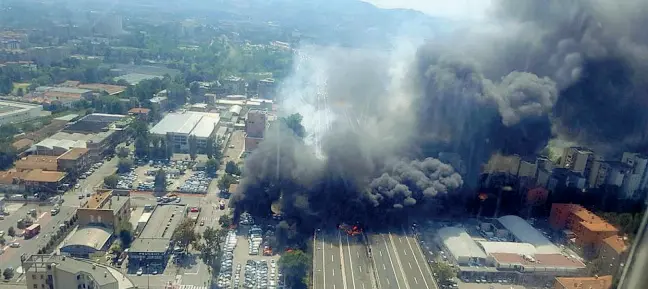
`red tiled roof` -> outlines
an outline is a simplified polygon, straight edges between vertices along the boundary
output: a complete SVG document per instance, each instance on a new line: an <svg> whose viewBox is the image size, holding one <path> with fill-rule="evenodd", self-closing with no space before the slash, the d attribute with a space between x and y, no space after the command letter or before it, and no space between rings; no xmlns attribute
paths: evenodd
<svg viewBox="0 0 648 289"><path fill-rule="evenodd" d="M32 170L27 173L23 178L24 181L34 182L49 183L55 183L60 181L64 178L66 174L62 172L54 171L45 171L36 169L38 170Z"/></svg>

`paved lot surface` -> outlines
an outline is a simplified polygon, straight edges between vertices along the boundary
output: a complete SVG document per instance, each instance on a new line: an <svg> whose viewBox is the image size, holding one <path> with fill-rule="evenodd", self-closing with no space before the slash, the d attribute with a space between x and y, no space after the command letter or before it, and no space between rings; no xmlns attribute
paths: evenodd
<svg viewBox="0 0 648 289"><path fill-rule="evenodd" d="M0 230L5 232L5 239L8 245L4 246L4 253L0 255L0 269L11 267L17 269L20 265L20 256L23 254L36 254L40 248L45 246L53 234L59 230L59 225L63 224L71 218L76 212L75 208L62 207L58 215L51 216L50 212L51 206L41 206L29 204L22 207L8 216L5 216L5 220L0 221ZM11 237L7 236L8 227L14 227L17 233L23 231L15 227L18 219L24 218L32 208L37 210L37 217L33 222L41 225L41 232L33 238L29 239L25 239L22 237ZM10 248L9 244L15 242L20 244L20 248Z"/></svg>
<svg viewBox="0 0 648 289"><path fill-rule="evenodd" d="M371 234L368 236L374 263L374 267L377 272L379 288L383 289L390 288L417 289L433 289L437 288L425 259L415 238L401 229L402 230L393 230L379 234Z"/></svg>
<svg viewBox="0 0 648 289"><path fill-rule="evenodd" d="M373 288L371 265L365 244L362 236L350 236L336 229L335 231L317 233L314 238L313 276L314 288L319 289L331 288L336 289L368 289Z"/></svg>
<svg viewBox="0 0 648 289"><path fill-rule="evenodd" d="M274 254L276 255L271 256L253 255L249 255L249 245L247 235L247 230L246 226L240 226L237 232L238 239L237 244L234 250L234 256L232 270L235 272L237 265L240 264L242 268L239 276L240 280L239 286L243 288L245 277L245 267L247 260L253 260L258 261L263 260L267 261L270 266L270 260L275 260L277 263L280 257L281 256ZM234 275L232 275L232 282L234 279Z"/></svg>

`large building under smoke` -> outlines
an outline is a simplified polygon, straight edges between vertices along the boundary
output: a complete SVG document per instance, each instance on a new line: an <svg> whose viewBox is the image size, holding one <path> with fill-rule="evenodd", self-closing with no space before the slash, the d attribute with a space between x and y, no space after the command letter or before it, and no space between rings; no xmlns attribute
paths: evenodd
<svg viewBox="0 0 648 289"><path fill-rule="evenodd" d="M245 152L250 152L256 149L263 140L264 139L267 127L267 113L263 111L259 110L250 110L247 115L245 124L246 124L245 130L246 134L245 139Z"/></svg>

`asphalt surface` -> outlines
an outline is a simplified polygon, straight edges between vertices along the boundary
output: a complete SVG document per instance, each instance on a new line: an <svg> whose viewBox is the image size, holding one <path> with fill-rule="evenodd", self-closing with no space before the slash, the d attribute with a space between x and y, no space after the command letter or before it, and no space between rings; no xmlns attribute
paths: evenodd
<svg viewBox="0 0 648 289"><path fill-rule="evenodd" d="M379 289L395 288L410 289L434 289L438 288L435 283L430 269L426 262L418 243L413 236L401 229L399 230L393 230L379 234L372 234L368 236L375 268L378 278Z"/></svg>
<svg viewBox="0 0 648 289"><path fill-rule="evenodd" d="M319 232L314 235L314 244L315 248L313 261L313 278L314 288L319 289L368 289L372 288L371 267L365 244L362 236L350 236L338 230L327 232Z"/></svg>
<svg viewBox="0 0 648 289"><path fill-rule="evenodd" d="M59 225L63 224L75 214L76 209L66 207L62 207L59 213L52 217L50 213L51 206L41 206L30 204L22 207L17 211L12 213L8 216L5 216L5 220L0 221L0 231L5 231L6 246L3 247L4 253L0 255L0 269L4 269L10 267L16 269L20 267L20 257L23 253L28 255L37 253L40 248L44 247L51 238L59 229ZM30 239L25 239L22 237L9 237L7 234L9 227L14 227L17 233L23 230L16 228L18 219L24 218L32 207L37 209L37 217L33 222L41 225L41 232L36 236ZM20 248L13 248L8 245L14 242L20 243Z"/></svg>

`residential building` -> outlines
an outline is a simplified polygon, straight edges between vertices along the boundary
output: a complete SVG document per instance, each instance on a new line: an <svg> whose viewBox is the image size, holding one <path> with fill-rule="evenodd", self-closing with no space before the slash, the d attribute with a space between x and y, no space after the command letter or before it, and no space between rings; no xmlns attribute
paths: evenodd
<svg viewBox="0 0 648 289"><path fill-rule="evenodd" d="M158 111L163 112L168 110L168 99L166 95L166 90L160 91L157 95L149 100L149 101L152 107L157 107Z"/></svg>
<svg viewBox="0 0 648 289"><path fill-rule="evenodd" d="M72 148L68 151L57 158L57 170L65 172L72 178L76 178L79 176L89 168L91 164L91 160L90 156L89 149L85 148Z"/></svg>
<svg viewBox="0 0 648 289"><path fill-rule="evenodd" d="M20 159L15 162L15 169L18 171L30 171L35 169L39 169L45 171L58 171L58 156L38 155L30 155L21 159Z"/></svg>
<svg viewBox="0 0 648 289"><path fill-rule="evenodd" d="M56 193L66 176L66 173L62 172L54 171L46 171L39 169L35 169L28 172L23 176L22 181L24 182L25 190L29 192L36 192L40 193L44 192L49 193Z"/></svg>
<svg viewBox="0 0 648 289"><path fill-rule="evenodd" d="M24 122L35 118L40 117L43 110L41 105L36 105L24 103L15 102L0 100L0 125L12 123Z"/></svg>
<svg viewBox="0 0 648 289"><path fill-rule="evenodd" d="M267 124L267 115L265 112L258 110L250 110L247 115L246 121L245 126L246 124L245 130L246 134L245 141L245 151L250 152L256 149L264 137Z"/></svg>
<svg viewBox="0 0 648 289"><path fill-rule="evenodd" d="M599 259L602 260L602 265L600 269L601 274L612 275L621 274L622 267L625 263L627 259L630 250L627 242L625 238L620 236L612 236L604 239L599 252Z"/></svg>
<svg viewBox="0 0 648 289"><path fill-rule="evenodd" d="M263 79L258 81L257 87L258 93L258 97L264 99L275 99L276 91L276 85L275 80L271 78L266 78L268 79Z"/></svg>
<svg viewBox="0 0 648 289"><path fill-rule="evenodd" d="M128 111L128 114L136 117L141 120L145 120L144 121L148 120L149 115L151 110L147 108L143 108L139 107L140 108L133 108Z"/></svg>
<svg viewBox="0 0 648 289"><path fill-rule="evenodd" d="M558 188L565 188L565 187L582 189L586 188L586 179L581 173L573 171L567 168L554 168L551 174L547 188L552 191Z"/></svg>
<svg viewBox="0 0 648 289"><path fill-rule="evenodd" d="M117 85L113 85L94 83L91 83L87 84L79 84L76 86L77 88L90 90L97 93L105 93L112 96L119 96L123 94L127 87Z"/></svg>
<svg viewBox="0 0 648 289"><path fill-rule="evenodd" d="M197 148L200 150L206 148L208 141L214 140L219 126L220 116L218 113L212 113L188 111L177 113L169 113L158 123L151 129L151 134L163 137L170 139L174 147L174 152L189 153L189 137L195 137L197 142Z"/></svg>
<svg viewBox="0 0 648 289"><path fill-rule="evenodd" d="M557 277L554 284L553 289L610 289L612 286L613 277L609 275L604 276L584 277Z"/></svg>
<svg viewBox="0 0 648 289"><path fill-rule="evenodd" d="M579 205L573 204L566 204L554 203L552 207L549 221L552 228L557 229L568 229L574 232L576 244L581 246L598 250L602 244L604 239L618 234L618 229L593 213Z"/></svg>
<svg viewBox="0 0 648 289"><path fill-rule="evenodd" d="M19 172L15 170L11 170L9 171L0 171L0 188L3 192L12 193L20 193L25 191L25 188L23 180L24 175L28 172Z"/></svg>
<svg viewBox="0 0 648 289"><path fill-rule="evenodd" d="M594 188L598 187L602 185L613 185L621 187L623 183L626 176L627 175L631 174L633 168L626 163L621 162L617 161L606 161L598 160L593 163L591 174L589 176L589 180L590 188Z"/></svg>
<svg viewBox="0 0 648 289"><path fill-rule="evenodd" d="M137 288L133 283L128 276L120 272L119 269L91 262L87 260L82 260L66 256L56 255L45 254L41 255L32 255L28 257L21 257L22 266L25 276L26 289L75 289L79 288L94 289L126 289Z"/></svg>
<svg viewBox="0 0 648 289"><path fill-rule="evenodd" d="M592 151L588 149L580 147L570 147L564 149L563 155L561 159L560 166L581 174L584 176L589 176L594 160L600 160L600 158Z"/></svg>
<svg viewBox="0 0 648 289"><path fill-rule="evenodd" d="M130 220L130 198L128 197L117 195L113 196L113 190L97 190L77 211L78 223L80 227L87 226L96 226L108 228L114 231L118 231L118 227L121 222Z"/></svg>
<svg viewBox="0 0 648 289"><path fill-rule="evenodd" d="M222 85L229 94L231 94L246 95L247 91L247 84L243 78L234 76L230 76L220 81Z"/></svg>
<svg viewBox="0 0 648 289"><path fill-rule="evenodd" d="M632 168L632 170L625 178L622 187L623 196L628 199L633 198L641 198L646 196L636 195L637 191L644 190L648 187L648 156L642 154L636 153L624 152L621 162L626 164Z"/></svg>

